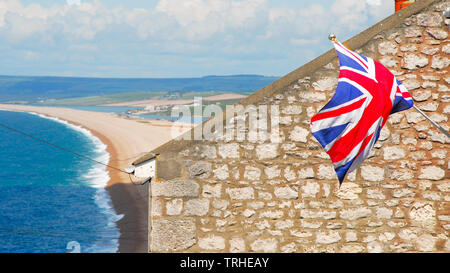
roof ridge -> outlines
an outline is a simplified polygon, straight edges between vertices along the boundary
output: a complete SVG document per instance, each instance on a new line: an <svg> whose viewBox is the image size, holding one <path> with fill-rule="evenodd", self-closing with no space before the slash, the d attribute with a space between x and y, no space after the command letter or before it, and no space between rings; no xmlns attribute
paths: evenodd
<svg viewBox="0 0 450 273"><path fill-rule="evenodd" d="M334 49L331 49L314 59L275 81L253 93L249 96L236 103L242 105L247 105L261 101L266 97L271 96L281 91L298 79L305 77L329 63L338 57ZM374 37L382 32L399 25L403 23L404 19L415 14L428 7L433 3L441 0L421 0L413 3L407 7L395 13L349 39L345 42L350 48L355 49L359 48L368 43ZM170 150L174 151L186 148L186 145L197 143L200 140L182 140L184 135L191 134L201 128L207 123L214 119L210 119L184 133L180 136L156 148L151 152L160 154L166 150ZM134 161L133 164L138 164L145 161L146 155ZM224 110L221 115L213 118L224 118L226 110Z"/></svg>

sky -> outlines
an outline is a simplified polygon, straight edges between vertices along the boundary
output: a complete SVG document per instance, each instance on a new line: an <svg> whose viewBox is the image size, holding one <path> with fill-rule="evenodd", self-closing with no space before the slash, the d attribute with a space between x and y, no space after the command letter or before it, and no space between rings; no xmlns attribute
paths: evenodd
<svg viewBox="0 0 450 273"><path fill-rule="evenodd" d="M283 76L332 48L328 38L329 33L335 33L340 41L344 41L394 13L394 0L129 0L125 1L113 0L0 0L0 75L66 76L139 78L198 77L210 75L256 74L270 76Z"/></svg>

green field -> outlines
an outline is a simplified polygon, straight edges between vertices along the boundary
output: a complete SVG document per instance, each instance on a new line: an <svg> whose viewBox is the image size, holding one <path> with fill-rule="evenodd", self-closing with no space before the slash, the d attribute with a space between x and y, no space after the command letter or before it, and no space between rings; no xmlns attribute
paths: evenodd
<svg viewBox="0 0 450 273"><path fill-rule="evenodd" d="M203 96L208 96L205 94L215 94L215 91L224 93L229 92L243 94L248 92L252 93L278 79L278 77L269 77L257 75L208 76L197 78L87 78L65 77L44 77L22 76L0 76L0 102L19 102L36 103L42 101L48 103L53 102L59 105L67 103L70 104L93 105L99 104L121 102L125 100L132 100L151 99L160 94L162 89L166 93L179 93L181 99L192 96L199 92L204 93ZM80 98L82 100L66 100L66 99ZM133 93L128 96L123 93Z"/></svg>
<svg viewBox="0 0 450 273"><path fill-rule="evenodd" d="M96 96L92 96L76 98L65 99L53 100L48 100L39 102L38 104L47 105L66 105L89 106L103 105L106 104L119 103L133 101L155 99L160 99L166 96L170 92L162 91L156 91L152 92L135 92L115 94L110 95Z"/></svg>
<svg viewBox="0 0 450 273"><path fill-rule="evenodd" d="M99 96L90 96L86 97L65 99L53 100L48 100L39 102L38 104L45 105L63 106L64 105L89 106L103 105L108 104L129 102L133 101L148 100L167 99L171 100L186 99L193 99L196 97L205 97L223 94L228 92L210 91L196 92L192 91L186 92L153 91L151 92L133 92ZM248 95L245 93L241 93L239 94Z"/></svg>

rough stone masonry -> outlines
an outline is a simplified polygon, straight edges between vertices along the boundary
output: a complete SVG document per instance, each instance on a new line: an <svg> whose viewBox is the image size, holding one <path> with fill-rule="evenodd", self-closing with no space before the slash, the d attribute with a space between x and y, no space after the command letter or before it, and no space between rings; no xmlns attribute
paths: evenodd
<svg viewBox="0 0 450 273"><path fill-rule="evenodd" d="M271 141L270 134L263 138L230 140L219 138L208 141L174 141L159 148L158 176L163 182L152 182L149 245L150 252L450 252L450 141L419 114L411 109L390 116L372 153L362 166L348 176L340 188L329 158L311 135L309 129L310 118L331 98L337 85L338 69L337 57L330 52L243 101L254 105L277 104L280 110L280 132L281 142ZM356 51L380 61L404 83L413 97L416 105L447 130L449 130L450 100L450 55L449 20L443 17L442 11L450 5L450 1L423 0L417 2L349 41L350 46L357 44Z"/></svg>

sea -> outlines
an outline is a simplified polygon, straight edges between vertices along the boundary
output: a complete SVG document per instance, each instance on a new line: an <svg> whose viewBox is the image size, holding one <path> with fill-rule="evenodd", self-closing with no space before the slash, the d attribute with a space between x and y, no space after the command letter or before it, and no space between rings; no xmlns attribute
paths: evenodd
<svg viewBox="0 0 450 273"><path fill-rule="evenodd" d="M0 253L53 253L76 252L117 252L118 248L119 231L116 222L124 216L115 214L110 197L105 187L110 177L105 166L92 162L2 127L0 127ZM108 163L109 157L104 144L87 130L61 120L31 113L4 111L0 110L0 123L27 133L31 135L101 162Z"/></svg>

